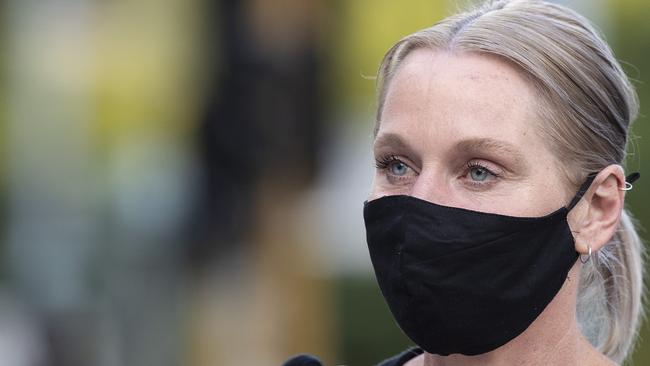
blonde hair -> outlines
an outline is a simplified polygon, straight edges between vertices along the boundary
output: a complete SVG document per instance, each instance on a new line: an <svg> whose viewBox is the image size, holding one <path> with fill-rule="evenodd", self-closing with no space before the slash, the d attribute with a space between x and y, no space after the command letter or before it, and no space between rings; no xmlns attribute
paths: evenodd
<svg viewBox="0 0 650 366"><path fill-rule="evenodd" d="M456 52L472 52L495 55L515 65L524 72L542 98L538 109L540 130L556 152L566 174L567 180L576 187L589 173L596 172L611 164L622 164L625 158L628 130L638 111L637 96L627 77L607 44L584 17L565 7L540 0L495 0L485 2L472 10L449 17L430 27L403 38L388 51L381 64L378 77L378 104L375 134L378 130L387 88L400 63L413 49L426 48ZM607 245L593 255L593 261L583 267L578 293L577 311L579 323L584 334L596 348L615 362L623 362L633 347L642 317L644 247L637 233L632 218L624 209L619 229Z"/></svg>

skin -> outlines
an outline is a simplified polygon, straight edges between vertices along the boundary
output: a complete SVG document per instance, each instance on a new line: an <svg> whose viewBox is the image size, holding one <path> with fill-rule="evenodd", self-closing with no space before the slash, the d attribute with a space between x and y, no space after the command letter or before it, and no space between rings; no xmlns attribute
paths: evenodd
<svg viewBox="0 0 650 366"><path fill-rule="evenodd" d="M538 99L529 81L512 65L494 56L466 53L458 54L419 48L410 53L402 63L389 84L373 149L377 165L369 200L388 195L405 194L442 205L515 216L543 216L569 203L577 188L570 185L560 169L561 163L537 131L540 121L535 111ZM513 340L491 352L476 356L452 355L445 357L426 353L410 361L407 366L476 365L614 365L611 361L592 347L579 330L575 312L578 281L582 264L577 261L560 291L549 305L527 330ZM568 221L574 236L577 252L598 251L613 235L619 222L624 199L624 171L619 165L611 165L601 171L578 205L569 214Z"/></svg>

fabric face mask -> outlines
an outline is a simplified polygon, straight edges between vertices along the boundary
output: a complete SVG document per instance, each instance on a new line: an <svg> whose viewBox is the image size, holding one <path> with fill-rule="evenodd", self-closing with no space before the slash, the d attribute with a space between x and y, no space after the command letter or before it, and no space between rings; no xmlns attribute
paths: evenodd
<svg viewBox="0 0 650 366"><path fill-rule="evenodd" d="M569 205L543 217L514 217L443 206L409 196L387 196L364 203L364 215L369 251L379 287L398 325L409 338L427 352L440 355L454 354L477 355L496 349L522 333L540 314L560 290L578 256L567 220L567 214L574 207L591 184L595 175L591 175L581 187Z"/></svg>

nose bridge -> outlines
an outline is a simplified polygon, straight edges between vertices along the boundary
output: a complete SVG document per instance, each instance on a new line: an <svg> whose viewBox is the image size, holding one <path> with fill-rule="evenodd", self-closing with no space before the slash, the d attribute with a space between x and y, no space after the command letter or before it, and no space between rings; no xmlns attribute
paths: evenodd
<svg viewBox="0 0 650 366"><path fill-rule="evenodd" d="M450 198L449 189L444 178L444 174L437 172L435 168L431 168L427 169L423 169L412 188L411 196L437 204L446 205Z"/></svg>

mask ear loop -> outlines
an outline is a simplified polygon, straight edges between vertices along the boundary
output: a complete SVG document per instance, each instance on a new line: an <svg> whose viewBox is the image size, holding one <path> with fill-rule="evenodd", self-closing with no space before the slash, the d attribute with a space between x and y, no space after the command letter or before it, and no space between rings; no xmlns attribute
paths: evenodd
<svg viewBox="0 0 650 366"><path fill-rule="evenodd" d="M579 188L576 194L571 201L567 207L568 211L572 210L577 204L586 192L592 183L595 178L597 174L598 173L590 173L587 177L585 181Z"/></svg>
<svg viewBox="0 0 650 366"><path fill-rule="evenodd" d="M569 211L574 208L586 192L592 183L598 173L590 173L584 183L580 187L572 200L567 207ZM627 191L632 189L632 184L641 177L639 172L634 172L627 176L625 183L625 187L618 189Z"/></svg>

